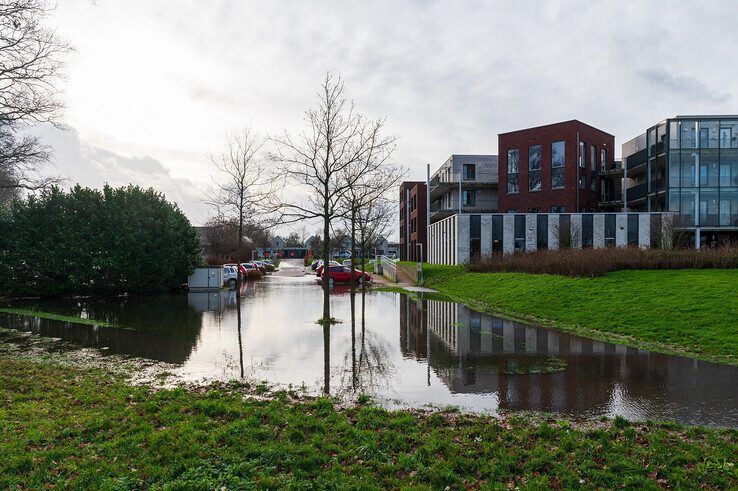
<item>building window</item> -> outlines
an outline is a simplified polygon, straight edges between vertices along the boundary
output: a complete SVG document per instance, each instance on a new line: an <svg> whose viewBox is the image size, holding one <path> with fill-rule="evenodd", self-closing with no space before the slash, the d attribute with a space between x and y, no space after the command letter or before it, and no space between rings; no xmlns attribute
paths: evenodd
<svg viewBox="0 0 738 491"><path fill-rule="evenodd" d="M479 258L481 255L481 215L470 215L470 258Z"/></svg>
<svg viewBox="0 0 738 491"><path fill-rule="evenodd" d="M606 161L607 163L606 156L606 149L601 149L600 156L600 169L603 171L607 170Z"/></svg>
<svg viewBox="0 0 738 491"><path fill-rule="evenodd" d="M578 184L580 189L586 189L586 142L579 142L579 154L578 158L579 176L579 182Z"/></svg>
<svg viewBox="0 0 738 491"><path fill-rule="evenodd" d="M514 149L512 150L508 150L507 155L507 193L519 193L519 149Z"/></svg>
<svg viewBox="0 0 738 491"><path fill-rule="evenodd" d="M593 214L582 214L582 248L591 248L593 245Z"/></svg>
<svg viewBox="0 0 738 491"><path fill-rule="evenodd" d="M590 190L596 192L597 188L597 166L596 162L597 156L597 152L596 148L593 144L590 148Z"/></svg>
<svg viewBox="0 0 738 491"><path fill-rule="evenodd" d="M551 189L563 189L565 186L565 142L563 141L553 142L551 149Z"/></svg>
<svg viewBox="0 0 738 491"><path fill-rule="evenodd" d="M528 187L529 191L541 191L541 145L536 145L528 148Z"/></svg>
<svg viewBox="0 0 738 491"><path fill-rule="evenodd" d="M463 206L475 206L475 190L463 190L462 193L462 202Z"/></svg>
<svg viewBox="0 0 738 491"><path fill-rule="evenodd" d="M475 164L464 164L463 167L463 172L464 180L475 180Z"/></svg>
<svg viewBox="0 0 738 491"><path fill-rule="evenodd" d="M605 214L605 246L609 247L616 245L616 214Z"/></svg>
<svg viewBox="0 0 738 491"><path fill-rule="evenodd" d="M492 252L503 252L503 229L504 231L503 222L503 217L499 215L494 215L492 218Z"/></svg>
<svg viewBox="0 0 738 491"><path fill-rule="evenodd" d="M551 213L565 213L565 206L560 205L556 205L551 207Z"/></svg>
<svg viewBox="0 0 738 491"><path fill-rule="evenodd" d="M514 244L515 250L525 250L525 215L515 215L514 220Z"/></svg>
<svg viewBox="0 0 738 491"><path fill-rule="evenodd" d="M536 217L537 219L537 249L548 249L548 215L544 214L540 214Z"/></svg>
<svg viewBox="0 0 738 491"><path fill-rule="evenodd" d="M639 216L636 214L627 214L627 242L629 246L638 246L639 240Z"/></svg>

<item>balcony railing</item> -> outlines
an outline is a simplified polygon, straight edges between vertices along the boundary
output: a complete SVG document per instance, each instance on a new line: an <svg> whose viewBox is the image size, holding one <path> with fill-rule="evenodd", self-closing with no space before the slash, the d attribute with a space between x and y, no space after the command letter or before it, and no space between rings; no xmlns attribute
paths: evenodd
<svg viewBox="0 0 738 491"><path fill-rule="evenodd" d="M627 189L626 197L629 202L644 198L646 197L648 190L648 183L643 183L632 187L628 188Z"/></svg>
<svg viewBox="0 0 738 491"><path fill-rule="evenodd" d="M627 157L626 160L626 167L628 171L634 168L642 165L646 163L648 159L647 148L639 151L634 154Z"/></svg>
<svg viewBox="0 0 738 491"><path fill-rule="evenodd" d="M478 184L485 185L494 184L498 184L498 174L495 172L476 172L474 178L468 178L462 175L461 182L463 186ZM432 178L430 184L432 188L442 185L448 185L459 184L459 174L452 174L449 176L439 175Z"/></svg>
<svg viewBox="0 0 738 491"><path fill-rule="evenodd" d="M623 171L623 167L622 162L618 161L619 162L616 162L612 165L604 169L600 169L599 173L601 174L599 175L617 175L622 173Z"/></svg>

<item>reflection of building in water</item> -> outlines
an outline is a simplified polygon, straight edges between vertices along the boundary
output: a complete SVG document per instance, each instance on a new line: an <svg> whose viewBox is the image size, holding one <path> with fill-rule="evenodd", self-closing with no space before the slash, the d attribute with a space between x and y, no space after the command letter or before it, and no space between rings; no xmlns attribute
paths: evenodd
<svg viewBox="0 0 738 491"><path fill-rule="evenodd" d="M401 296L400 337L405 357L426 358L433 372L452 393L496 393L500 409L525 409L586 415L608 413L612 407L626 408L629 416L662 414L685 421L696 420L695 410L704 410L706 400L725 408L726 400L738 404L738 387L726 387L725 380L735 377L735 367L664 355L584 338L550 329L535 327L478 313L461 304L428 300L421 303ZM565 361L566 369L545 374L547 363Z"/></svg>
<svg viewBox="0 0 738 491"><path fill-rule="evenodd" d="M214 292L189 292L187 295L188 305L197 312L214 311L219 311L225 309L226 307L235 303L235 291L231 290L222 290Z"/></svg>

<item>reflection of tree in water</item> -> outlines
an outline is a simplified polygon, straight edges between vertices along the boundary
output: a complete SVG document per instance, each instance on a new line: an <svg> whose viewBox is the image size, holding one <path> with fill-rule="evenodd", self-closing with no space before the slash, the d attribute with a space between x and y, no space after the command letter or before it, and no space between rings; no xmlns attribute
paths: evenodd
<svg viewBox="0 0 738 491"><path fill-rule="evenodd" d="M351 393L374 393L381 387L390 386L390 380L395 371L394 366L391 362L391 344L375 333L366 330L365 311L365 291L361 291L361 314L356 316L355 295L351 294L351 315L352 346L350 351L345 353L342 365L338 368L340 379L340 391ZM359 321L359 329L357 333L357 316Z"/></svg>
<svg viewBox="0 0 738 491"><path fill-rule="evenodd" d="M186 295L156 295L148 296L54 300L25 303L16 306L36 310L92 319L120 326L125 329L113 327L98 327L74 323L46 320L36 320L32 323L18 321L19 329L32 331L44 336L57 337L85 347L108 347L110 353L137 356L172 363L182 363L188 359L199 338L202 325L202 314L189 306Z"/></svg>

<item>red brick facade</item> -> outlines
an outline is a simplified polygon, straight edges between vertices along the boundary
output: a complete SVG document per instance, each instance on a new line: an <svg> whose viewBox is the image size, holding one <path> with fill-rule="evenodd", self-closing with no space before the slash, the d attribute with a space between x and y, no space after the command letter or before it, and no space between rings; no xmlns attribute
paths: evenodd
<svg viewBox="0 0 738 491"><path fill-rule="evenodd" d="M406 181L401 184L400 189L400 260L418 261L420 257L420 249L416 244L423 244L423 255L425 256L427 252L427 187L424 181ZM408 214L409 221L405 219Z"/></svg>
<svg viewBox="0 0 738 491"><path fill-rule="evenodd" d="M544 212L551 212L553 207L564 207L564 211L568 213L597 210L599 201L600 185L599 178L594 176L595 187L592 191L591 183L593 172L591 168L591 154L593 144L595 148L595 176L600 169L601 161L601 150L606 150L606 166L611 168L614 158L614 136L576 120L536 127L498 135L499 166L499 208L502 213L512 210L522 213L539 211ZM552 189L552 143L564 140L564 189ZM541 189L537 191L529 191L528 178L528 160L529 148L536 145L541 145ZM508 193L508 150L518 149L519 158L519 193ZM585 143L585 188L581 190L578 182L579 172L578 154L580 141Z"/></svg>

